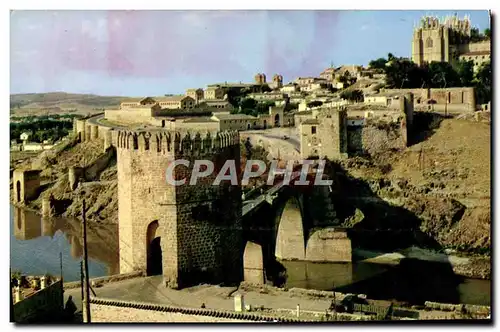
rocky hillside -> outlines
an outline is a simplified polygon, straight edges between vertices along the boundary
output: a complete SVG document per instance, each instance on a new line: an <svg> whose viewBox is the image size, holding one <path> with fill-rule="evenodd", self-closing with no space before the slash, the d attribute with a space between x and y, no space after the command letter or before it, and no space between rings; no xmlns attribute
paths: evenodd
<svg viewBox="0 0 500 332"><path fill-rule="evenodd" d="M66 206L61 216L80 218L82 210L82 203L85 198L87 209L87 218L92 221L116 223L118 212L116 159L112 159L106 168L96 175L96 181L86 182L74 191L70 190L68 175L68 168L74 166L84 167L93 164L103 153L103 143L99 141L91 141L75 144L70 140L53 150L46 151L17 165L18 168L25 168L42 169L41 176L42 191L38 199L29 203L29 207L39 211L41 210L42 199L51 195L57 200L62 202Z"/></svg>
<svg viewBox="0 0 500 332"><path fill-rule="evenodd" d="M363 207L351 211L350 222L359 222L363 227L378 228L404 228L417 226L423 234L434 240L439 247L477 253L489 253L491 244L490 226L491 222L490 190L491 184L490 125L485 123L453 119L440 119L432 122L430 128L421 132L421 141L402 151L349 159L341 164L346 190L360 201L378 202L379 209L372 210L374 204L357 205Z"/></svg>

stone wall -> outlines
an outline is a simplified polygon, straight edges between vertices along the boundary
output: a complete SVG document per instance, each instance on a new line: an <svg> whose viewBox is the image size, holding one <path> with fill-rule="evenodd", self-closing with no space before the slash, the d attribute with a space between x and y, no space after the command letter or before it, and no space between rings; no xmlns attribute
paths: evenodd
<svg viewBox="0 0 500 332"><path fill-rule="evenodd" d="M240 312L235 312L218 310L187 308L176 307L164 305L96 298L91 298L91 319L93 323L101 323L138 322L149 323L153 322L176 323L211 323L224 322L231 323L272 322L300 322L300 320L291 318L275 317L268 315Z"/></svg>
<svg viewBox="0 0 500 332"><path fill-rule="evenodd" d="M407 94L405 93L412 93L414 96L414 106L425 104L429 100L434 100L435 102L434 106L447 104L450 109L458 111L474 111L476 105L474 88L470 87L452 87L448 88L412 89L383 89L382 92Z"/></svg>
<svg viewBox="0 0 500 332"><path fill-rule="evenodd" d="M193 282L217 282L228 281L233 278L240 280L242 276L241 211L241 188L223 182L217 186L212 185L218 171L226 160L236 160L236 170L239 170L240 155L239 136L237 132L222 132L214 136L209 134L205 136L162 132L131 132L119 131L117 147L120 251L120 273L147 269L148 240L147 233L152 222L159 223L154 238L159 236L161 241L164 281L170 287L182 287ZM169 164L178 159L189 159L191 168L196 159L205 159L212 160L216 166L213 175L200 179L195 186L186 185L172 186L166 182L166 171ZM183 166L177 166L174 171L174 178L178 180L184 178L190 181L191 169Z"/></svg>
<svg viewBox="0 0 500 332"><path fill-rule="evenodd" d="M30 323L43 321L47 321L49 319L57 320L61 315L64 307L63 300L63 292L62 281L58 281L43 289L38 291L32 295L15 304L14 305L14 319L16 323Z"/></svg>
<svg viewBox="0 0 500 332"><path fill-rule="evenodd" d="M100 172L107 168L112 159L115 157L115 149L111 148L108 148L105 153L104 153L90 165L85 168L85 177L86 181L94 181L98 180L98 175L99 177Z"/></svg>
<svg viewBox="0 0 500 332"><path fill-rule="evenodd" d="M152 108L129 108L125 110L105 110L105 118L111 122L124 123L149 123L152 119Z"/></svg>

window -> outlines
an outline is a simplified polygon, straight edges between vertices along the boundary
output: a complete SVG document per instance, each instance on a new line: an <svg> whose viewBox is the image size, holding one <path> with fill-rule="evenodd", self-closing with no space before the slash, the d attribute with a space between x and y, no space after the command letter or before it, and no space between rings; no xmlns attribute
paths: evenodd
<svg viewBox="0 0 500 332"><path fill-rule="evenodd" d="M316 126L312 126L311 129L311 134L316 134Z"/></svg>
<svg viewBox="0 0 500 332"><path fill-rule="evenodd" d="M432 48L433 46L433 42L431 38L429 36L426 40L426 47L428 48Z"/></svg>

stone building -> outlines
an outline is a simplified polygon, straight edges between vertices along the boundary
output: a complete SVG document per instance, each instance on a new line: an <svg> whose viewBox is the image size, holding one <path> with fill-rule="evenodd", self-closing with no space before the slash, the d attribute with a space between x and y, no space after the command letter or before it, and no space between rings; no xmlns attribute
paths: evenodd
<svg viewBox="0 0 500 332"><path fill-rule="evenodd" d="M326 69L321 73L320 73L319 77L328 81L331 82L335 81L336 75L336 70L334 67L330 67Z"/></svg>
<svg viewBox="0 0 500 332"><path fill-rule="evenodd" d="M471 87L457 87L455 88L446 88L442 89L438 88L412 89L383 89L380 91L381 95L392 96L392 98L408 93L414 94L414 107L423 110L431 110L439 112L461 113L464 112L474 112L476 108L475 90ZM373 99L376 95L372 95Z"/></svg>
<svg viewBox="0 0 500 332"><path fill-rule="evenodd" d="M196 104L197 104L204 99L204 93L203 89L199 88L195 89L188 89L186 92L186 96L188 96L194 99Z"/></svg>
<svg viewBox="0 0 500 332"><path fill-rule="evenodd" d="M176 96L156 97L154 98L162 109L190 109L194 108L196 103L194 98L188 96L184 96L180 95L181 96Z"/></svg>
<svg viewBox="0 0 500 332"><path fill-rule="evenodd" d="M138 108L150 108L156 105L160 106L161 109L191 109L195 107L195 99L188 96L178 95L180 96L149 97L139 98L135 99L131 98L121 103L120 107L121 109Z"/></svg>
<svg viewBox="0 0 500 332"><path fill-rule="evenodd" d="M300 123L300 136L301 156L304 158L327 158L330 160L335 160L347 157L347 134L346 130L347 122L347 113L345 108L330 108L321 110L323 112L313 112L313 117Z"/></svg>
<svg viewBox="0 0 500 332"><path fill-rule="evenodd" d="M221 87L217 86L208 86L204 92L204 99L206 100L223 99L224 95L224 91Z"/></svg>
<svg viewBox="0 0 500 332"><path fill-rule="evenodd" d="M299 92L300 90L299 86L297 84L293 83L289 84L288 84L281 87L280 90L283 93L287 93Z"/></svg>
<svg viewBox="0 0 500 332"><path fill-rule="evenodd" d="M405 148L408 144L408 136L413 125L414 99L412 93L401 93L393 99L391 105L383 104L368 104L360 103L341 106L332 106L327 104L308 111L299 112L295 114L295 122L300 131L301 154L302 158L317 158L340 159L352 154L376 153L386 151L390 149L398 149Z"/></svg>
<svg viewBox="0 0 500 332"><path fill-rule="evenodd" d="M491 41L471 42L471 23L469 18L460 19L456 16L440 19L436 17L425 17L421 19L420 26L414 29L412 44L412 61L418 65L434 61L439 62L448 62L453 63L460 59L472 60L476 70L480 64L491 57Z"/></svg>
<svg viewBox="0 0 500 332"><path fill-rule="evenodd" d="M234 108L230 102L226 100L220 100L213 99L209 100L205 100L200 103L200 107L205 107L205 106L211 109L214 109L214 111L219 110L225 110L229 111L233 109L235 109Z"/></svg>
<svg viewBox="0 0 500 332"><path fill-rule="evenodd" d="M177 288L196 284L201 281L212 283L227 283L238 282L242 278L241 188L224 180L218 185L213 185L217 173L197 180L197 185L189 185L194 160L211 160L215 165L215 170L220 170L226 160L233 160L237 163L236 170L240 170L240 141L238 132L221 132L214 135L184 134L162 131L117 131L117 150L120 251L120 273L142 270L150 274L162 274L166 287ZM167 183L166 174L167 169L172 162L180 159L189 160L189 167L178 165L173 170L174 180L186 179L186 184L177 186Z"/></svg>
<svg viewBox="0 0 500 332"><path fill-rule="evenodd" d="M254 78L257 85L261 85L266 84L266 75L263 73L257 73Z"/></svg>
<svg viewBox="0 0 500 332"><path fill-rule="evenodd" d="M273 89L280 89L283 85L283 76L278 74L275 74L273 77L272 81L269 85L270 88Z"/></svg>
<svg viewBox="0 0 500 332"><path fill-rule="evenodd" d="M248 98L251 98L257 101L282 101L286 99L287 95L283 93L279 92L267 92L265 93L252 93L248 95Z"/></svg>

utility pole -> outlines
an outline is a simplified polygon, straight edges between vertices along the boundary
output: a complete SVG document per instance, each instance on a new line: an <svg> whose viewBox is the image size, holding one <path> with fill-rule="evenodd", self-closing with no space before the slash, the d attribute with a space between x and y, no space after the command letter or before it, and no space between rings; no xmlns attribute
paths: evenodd
<svg viewBox="0 0 500 332"><path fill-rule="evenodd" d="M63 282L63 270L62 257L62 253L61 251L59 256L60 260L60 278L62 284Z"/></svg>
<svg viewBox="0 0 500 332"><path fill-rule="evenodd" d="M82 207L82 225L83 247L83 272L84 282L82 285L84 294L82 305L83 303L84 322L91 323L90 306L89 278L88 273L88 257L87 244L86 221L85 205L85 201L83 198Z"/></svg>
<svg viewBox="0 0 500 332"><path fill-rule="evenodd" d="M80 275L81 287L80 285L81 291L82 309L82 313L85 306L84 297L85 299L84 288L84 268L83 259L80 263Z"/></svg>
<svg viewBox="0 0 500 332"><path fill-rule="evenodd" d="M13 288L13 280L11 270L10 268L10 276L9 274L10 282L10 287L9 291L10 295L10 322L13 323L15 322L14 307Z"/></svg>

